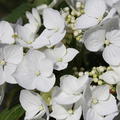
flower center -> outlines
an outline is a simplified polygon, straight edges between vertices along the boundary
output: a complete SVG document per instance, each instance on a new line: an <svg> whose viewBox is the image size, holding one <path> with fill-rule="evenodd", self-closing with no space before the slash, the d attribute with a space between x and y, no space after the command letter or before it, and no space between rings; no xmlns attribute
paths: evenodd
<svg viewBox="0 0 120 120"><path fill-rule="evenodd" d="M104 43L105 46L109 46L111 44L109 40L105 40Z"/></svg>
<svg viewBox="0 0 120 120"><path fill-rule="evenodd" d="M74 111L71 109L69 109L68 112L70 114L74 114Z"/></svg>
<svg viewBox="0 0 120 120"><path fill-rule="evenodd" d="M62 58L58 58L57 61L58 62L62 62L64 60Z"/></svg>
<svg viewBox="0 0 120 120"><path fill-rule="evenodd" d="M0 65L5 65L7 63L3 60L0 60Z"/></svg>
<svg viewBox="0 0 120 120"><path fill-rule="evenodd" d="M36 72L35 73L35 74L37 77L40 76L40 72L38 71Z"/></svg>
<svg viewBox="0 0 120 120"><path fill-rule="evenodd" d="M92 99L92 104L96 104L99 103L99 100L95 98Z"/></svg>
<svg viewBox="0 0 120 120"><path fill-rule="evenodd" d="M12 37L16 39L17 38L18 38L20 37L16 34L13 34Z"/></svg>
<svg viewBox="0 0 120 120"><path fill-rule="evenodd" d="M101 16L97 18L100 23L103 19L103 16Z"/></svg>
<svg viewBox="0 0 120 120"><path fill-rule="evenodd" d="M25 43L29 44L32 44L33 41L28 41Z"/></svg>
<svg viewBox="0 0 120 120"><path fill-rule="evenodd" d="M44 111L44 108L42 104L39 108L41 112L43 109Z"/></svg>

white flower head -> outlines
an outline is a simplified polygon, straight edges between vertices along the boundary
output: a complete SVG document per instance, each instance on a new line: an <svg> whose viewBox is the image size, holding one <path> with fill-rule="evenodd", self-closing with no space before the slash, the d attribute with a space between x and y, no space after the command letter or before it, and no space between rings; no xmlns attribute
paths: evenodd
<svg viewBox="0 0 120 120"><path fill-rule="evenodd" d="M14 31L10 23L9 23L5 21L0 21L0 43L9 44L13 44L15 42L14 35Z"/></svg>
<svg viewBox="0 0 120 120"><path fill-rule="evenodd" d="M72 61L72 60L78 53L78 51L76 49L72 48L66 48L64 44L60 43L58 44L52 49L53 48L49 49L46 49L44 52L49 59L51 59L51 61L52 61L54 65L54 69L57 70L62 70L66 68L67 68L68 64L68 62Z"/></svg>
<svg viewBox="0 0 120 120"><path fill-rule="evenodd" d="M44 102L40 95L34 92L26 90L22 90L20 94L20 102L22 106L26 112L25 114L25 118L23 119L27 120L38 119L42 118L45 114L46 112L47 116L47 120L49 119L49 112L47 106Z"/></svg>
<svg viewBox="0 0 120 120"><path fill-rule="evenodd" d="M54 85L55 81L55 75L53 73L53 66L52 62L48 59L46 57L42 52L35 50L30 50L24 57L22 62L21 62L17 68L16 72L14 74L14 78L15 76L17 83L18 81L18 84L27 89L37 89L44 92L48 92Z"/></svg>
<svg viewBox="0 0 120 120"><path fill-rule="evenodd" d="M16 68L21 61L22 61L23 55L23 48L21 46L13 45L7 45L1 48L0 49L0 74L1 78L0 80L0 84L3 84L4 82L13 83L17 83L13 76L12 75L16 70Z"/></svg>
<svg viewBox="0 0 120 120"><path fill-rule="evenodd" d="M113 30L109 32L105 31L107 30L102 29L98 29L98 30L91 32L92 33L87 36L88 35L86 35L84 43L87 49L93 52L97 52L98 51L103 50L103 57L106 62L111 65L114 65L115 66L120 64L120 41L119 43L120 39L120 30L116 29L117 30Z"/></svg>
<svg viewBox="0 0 120 120"><path fill-rule="evenodd" d="M79 101L73 105L66 105L62 106L64 105L58 105L60 104L53 103L52 108L53 112L49 115L52 117L56 119L65 120L80 120L82 113L82 108Z"/></svg>
<svg viewBox="0 0 120 120"><path fill-rule="evenodd" d="M109 86L105 85L101 86L98 86L92 90L89 89L85 91L84 96L84 101L85 103L83 104L84 108L83 106L84 110L83 108L84 114L84 118L87 118L85 119L90 120L88 119L90 116L90 119L92 114L94 116L92 116L94 119L95 120L98 118L103 118L101 117L106 116L106 119L109 115L109 117L114 114L113 118L114 117L115 117L118 112L118 109L115 97L111 94L110 94L109 90ZM93 114L94 113L90 113L93 112L93 111L97 112ZM105 119L101 119L99 120L103 120Z"/></svg>
<svg viewBox="0 0 120 120"><path fill-rule="evenodd" d="M17 24L16 31L18 36L17 40L17 44L19 44L24 47L36 49L41 48L49 44L49 41L48 41L44 39L43 39L41 35L38 36L37 33L38 32L33 30L34 28L32 30L31 24L25 24L24 26L18 25Z"/></svg>
<svg viewBox="0 0 120 120"><path fill-rule="evenodd" d="M76 77L69 75L64 75L66 76L62 76L60 79L60 88L57 87L55 90L55 94L53 96L53 101L57 102L56 103L65 105L72 104L80 100L82 96L82 93L85 87L89 81L89 80L87 75L81 77L77 79Z"/></svg>
<svg viewBox="0 0 120 120"><path fill-rule="evenodd" d="M76 28L79 29L84 29L97 25L100 21L101 23L101 19L102 20L106 10L106 5L104 0L87 0L85 6L85 11L84 9L85 13L86 14L81 15L78 19L77 17L76 26Z"/></svg>
<svg viewBox="0 0 120 120"><path fill-rule="evenodd" d="M43 15L43 20L44 26L47 28L43 31L42 35L41 35L44 40L49 41L49 44L46 46L50 47L57 44L58 43L63 39L66 33L65 26L65 22L64 18L60 14L58 11L51 8L46 8L45 10L44 8Z"/></svg>

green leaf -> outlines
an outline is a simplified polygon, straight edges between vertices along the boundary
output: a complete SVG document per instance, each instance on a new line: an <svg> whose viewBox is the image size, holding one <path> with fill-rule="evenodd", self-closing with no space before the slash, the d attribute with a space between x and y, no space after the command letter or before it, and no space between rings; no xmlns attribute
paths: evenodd
<svg viewBox="0 0 120 120"><path fill-rule="evenodd" d="M43 4L49 4L53 1L51 0L35 0L34 3L35 7L36 6Z"/></svg>
<svg viewBox="0 0 120 120"><path fill-rule="evenodd" d="M4 20L6 20L10 22L16 22L18 18L23 17L23 15L24 15L26 11L30 10L33 6L31 3L24 3L22 4L11 12L9 15L4 18Z"/></svg>
<svg viewBox="0 0 120 120"><path fill-rule="evenodd" d="M18 120L24 113L24 111L20 105L18 105L14 107L9 110L10 109L6 109L0 113L0 120Z"/></svg>

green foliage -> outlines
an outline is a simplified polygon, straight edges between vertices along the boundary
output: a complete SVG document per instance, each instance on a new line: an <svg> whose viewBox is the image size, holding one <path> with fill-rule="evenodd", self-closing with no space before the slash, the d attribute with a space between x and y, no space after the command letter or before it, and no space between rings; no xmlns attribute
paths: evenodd
<svg viewBox="0 0 120 120"><path fill-rule="evenodd" d="M24 113L24 111L20 105L18 105L10 109L6 109L0 113L0 120L18 120Z"/></svg>
<svg viewBox="0 0 120 120"><path fill-rule="evenodd" d="M51 0L35 0L34 3L35 7L36 6L43 4L49 4L53 1Z"/></svg>
<svg viewBox="0 0 120 120"><path fill-rule="evenodd" d="M42 4L50 4L52 0L35 0L32 2L28 2L30 1L26 2L22 3L22 4L12 11L9 15L4 18L4 20L6 20L10 22L16 22L18 18L19 19L21 16L22 18L25 14L25 12L31 10L32 8Z"/></svg>
<svg viewBox="0 0 120 120"><path fill-rule="evenodd" d="M23 17L23 16L28 9L29 11L32 7L32 4L28 3L24 3L22 4L11 12L9 15L4 18L4 20L6 20L10 22L16 22L18 18Z"/></svg>

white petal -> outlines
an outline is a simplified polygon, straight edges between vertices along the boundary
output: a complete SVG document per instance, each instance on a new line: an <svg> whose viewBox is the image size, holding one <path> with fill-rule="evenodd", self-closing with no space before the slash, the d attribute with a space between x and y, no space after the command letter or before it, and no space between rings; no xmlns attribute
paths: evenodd
<svg viewBox="0 0 120 120"><path fill-rule="evenodd" d="M39 108L42 104L41 97L37 94L33 92L31 92L27 90L22 90L20 94L20 102L22 106L25 110L27 114L25 115L27 115L26 118L29 119L33 118L36 114L40 111Z"/></svg>
<svg viewBox="0 0 120 120"><path fill-rule="evenodd" d="M40 60L38 64L40 70L40 74L43 76L48 77L52 75L53 71L53 63L48 59L42 59L44 60Z"/></svg>
<svg viewBox="0 0 120 120"><path fill-rule="evenodd" d="M0 24L0 40L2 43L13 44L15 40L14 39L12 36L14 35L14 32L12 27L9 23L5 21L1 21Z"/></svg>
<svg viewBox="0 0 120 120"><path fill-rule="evenodd" d="M91 51L95 52L101 49L103 46L105 38L105 30L97 30L97 31L90 33L92 32L88 33L90 32L86 33L84 40L85 39L84 43L86 48Z"/></svg>
<svg viewBox="0 0 120 120"><path fill-rule="evenodd" d="M105 85L101 86L99 86L94 89L92 94L93 98L97 98L99 100L107 100L108 99L110 94L109 91L109 86Z"/></svg>
<svg viewBox="0 0 120 120"><path fill-rule="evenodd" d="M74 94L79 88L79 80L75 77L71 75L65 75L61 77L60 80L60 86L62 90L69 94ZM74 87L73 88L73 86L74 86Z"/></svg>
<svg viewBox="0 0 120 120"><path fill-rule="evenodd" d="M43 31L41 35L36 38L32 45L33 48L36 49L41 48L45 46L49 45L49 40L44 37L44 36L46 33L46 31Z"/></svg>
<svg viewBox="0 0 120 120"><path fill-rule="evenodd" d="M17 66L13 64L7 64L4 68L4 74L5 72L4 77L6 81L7 82L12 84L16 84L17 83L15 79L12 75L15 71Z"/></svg>
<svg viewBox="0 0 120 120"><path fill-rule="evenodd" d="M120 47L118 47L114 45L110 44L112 45L110 45L104 49L103 53L103 57L106 62L111 65L119 65L120 63L120 53L119 55L120 51Z"/></svg>
<svg viewBox="0 0 120 120"><path fill-rule="evenodd" d="M81 92L85 89L88 84L89 84L90 80L88 76L89 75L83 75L83 76L78 78L79 82L79 91Z"/></svg>
<svg viewBox="0 0 120 120"><path fill-rule="evenodd" d="M41 21L40 16L37 9L35 8L33 8L32 11L32 13L34 17L38 23L40 25L41 25Z"/></svg>
<svg viewBox="0 0 120 120"><path fill-rule="evenodd" d="M54 95L54 99L56 103L57 102L59 104L67 105L72 104L78 101L82 96L83 95L71 95L64 92L60 90L57 91L60 91L56 93L58 94Z"/></svg>
<svg viewBox="0 0 120 120"><path fill-rule="evenodd" d="M52 108L53 110L53 111L50 115L50 116L55 118L58 119L66 119L68 115L68 113L63 106L62 106L58 104L53 104Z"/></svg>
<svg viewBox="0 0 120 120"><path fill-rule="evenodd" d="M118 115L118 112L114 112L116 113L113 113L105 117L104 120L113 120L115 117L116 116Z"/></svg>
<svg viewBox="0 0 120 120"><path fill-rule="evenodd" d="M73 60L75 56L79 53L78 50L72 48L68 48L66 52L66 54L63 58L64 63L65 62L69 62Z"/></svg>
<svg viewBox="0 0 120 120"><path fill-rule="evenodd" d="M96 111L92 109L89 109L86 116L86 120L103 120L103 117L102 117L96 113Z"/></svg>
<svg viewBox="0 0 120 120"><path fill-rule="evenodd" d="M28 61L26 58L24 58L21 64L17 67L16 71L13 75L20 86L21 86L27 89L35 89L35 84L34 82L35 78L35 74L34 76L35 72L34 74L35 70L34 71L35 67L33 63L29 62Z"/></svg>
<svg viewBox="0 0 120 120"><path fill-rule="evenodd" d="M39 38L39 42L41 40L42 41L44 42L42 42L37 45L36 44L36 49L38 47L42 47L46 46L51 47L54 45L58 44L64 37L66 33L66 31L60 32L59 31L57 32L53 30L49 30L45 29L42 33Z"/></svg>
<svg viewBox="0 0 120 120"><path fill-rule="evenodd" d="M106 5L104 1L105 0L89 0L86 2L85 9L85 14L87 14L89 16L97 18L102 17L103 17L104 14L106 9Z"/></svg>
<svg viewBox="0 0 120 120"><path fill-rule="evenodd" d="M111 84L117 84L118 82L119 80L120 82L118 75L113 71L108 71L104 73L100 76L100 79L104 80L106 83Z"/></svg>
<svg viewBox="0 0 120 120"><path fill-rule="evenodd" d="M79 105L78 109L75 110L73 115L71 115L65 120L80 120L82 113L82 107L80 106Z"/></svg>
<svg viewBox="0 0 120 120"><path fill-rule="evenodd" d="M47 55L47 57L53 61L54 62L56 62L58 59L63 58L63 57L66 53L66 48L64 44L60 43L56 45L55 46L53 49L47 49L43 52Z"/></svg>
<svg viewBox="0 0 120 120"><path fill-rule="evenodd" d="M76 24L75 25L76 29L85 29L89 28L98 24L99 22L96 18L90 17L85 14L83 15L78 18L77 17Z"/></svg>
<svg viewBox="0 0 120 120"><path fill-rule="evenodd" d="M63 17L62 17L58 11L51 8L46 8L45 10L44 8L43 14L44 26L48 29L59 29L63 30L65 26L65 22Z"/></svg>
<svg viewBox="0 0 120 120"><path fill-rule="evenodd" d="M52 30L47 31L51 33L50 36L47 36L47 40L48 39L50 43L47 47L51 47L57 44L62 41L65 36L66 32L65 30L61 32L60 31L56 32ZM48 32L48 34L49 34L49 33Z"/></svg>
<svg viewBox="0 0 120 120"><path fill-rule="evenodd" d="M115 45L120 47L120 30L114 30L112 31L107 33L106 35L106 39L110 41L110 43L114 44Z"/></svg>
<svg viewBox="0 0 120 120"><path fill-rule="evenodd" d="M68 63L64 62L57 62L56 64L55 62L54 69L60 71L66 69L68 65Z"/></svg>
<svg viewBox="0 0 120 120"><path fill-rule="evenodd" d="M112 95L110 95L110 98L106 101L101 101L92 108L98 113L98 114L102 116L107 115L114 113L118 111L118 109L115 97Z"/></svg>
<svg viewBox="0 0 120 120"><path fill-rule="evenodd" d="M36 88L41 91L44 92L49 92L51 90L55 83L55 76L53 73L50 77L46 77L46 78L41 76L36 79Z"/></svg>
<svg viewBox="0 0 120 120"><path fill-rule="evenodd" d="M23 40L27 45L27 42L31 41L32 42L33 42L35 37L35 33L32 32L31 29L28 28L28 26L23 26L17 25L16 29L16 33L17 32L19 37L18 41L19 43L19 39ZM31 26L30 25L30 27L31 27ZM26 33L27 33L27 34L26 35Z"/></svg>
<svg viewBox="0 0 120 120"><path fill-rule="evenodd" d="M10 46L6 46L3 50L5 59L5 61L9 63L18 64L22 61L23 55L23 48L21 46L13 45L8 45Z"/></svg>

